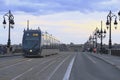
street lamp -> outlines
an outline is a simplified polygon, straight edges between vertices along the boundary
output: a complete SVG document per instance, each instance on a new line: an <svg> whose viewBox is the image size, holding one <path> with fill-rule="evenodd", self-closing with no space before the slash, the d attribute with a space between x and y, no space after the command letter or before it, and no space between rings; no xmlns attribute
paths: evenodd
<svg viewBox="0 0 120 80"><path fill-rule="evenodd" d="M106 30L103 30L102 27L102 20L101 22L101 30L97 29L99 30L97 30L98 38L100 38L101 41L100 46L100 52L102 52L103 46L102 45L103 41L102 43L104 37L105 39L106 36Z"/></svg>
<svg viewBox="0 0 120 80"><path fill-rule="evenodd" d="M119 20L120 22L120 11L118 12Z"/></svg>
<svg viewBox="0 0 120 80"><path fill-rule="evenodd" d="M98 28L96 28L93 34L94 37L92 38L95 40L95 44L96 52L98 52L97 44L98 32L97 34Z"/></svg>
<svg viewBox="0 0 120 80"><path fill-rule="evenodd" d="M112 43L111 36L111 25L112 20L113 16L115 19L114 23L115 27L115 29L117 29L116 25L118 24L117 21L117 16L110 11L108 15L107 16L107 22L106 20L107 29L109 29L109 54L111 54ZM120 15L120 12L117 14Z"/></svg>
<svg viewBox="0 0 120 80"><path fill-rule="evenodd" d="M89 40L90 50L92 47L91 48L92 41L92 36L91 35L89 36Z"/></svg>
<svg viewBox="0 0 120 80"><path fill-rule="evenodd" d="M94 49L95 45L94 46L95 40L94 42L95 38L95 37L90 35L89 40L90 46L92 50ZM92 46L91 47L91 45L92 45Z"/></svg>
<svg viewBox="0 0 120 80"><path fill-rule="evenodd" d="M96 44L96 50L97 48L97 40L98 36L97 35L98 28L96 28L94 33L94 37Z"/></svg>
<svg viewBox="0 0 120 80"><path fill-rule="evenodd" d="M92 36L90 34L89 39L90 44L92 41Z"/></svg>
<svg viewBox="0 0 120 80"><path fill-rule="evenodd" d="M9 24L8 35L8 42L7 42L8 54L10 51L10 47L11 43L10 36L10 29L13 28L14 23L15 25L14 21L14 17L9 9L9 12L4 15L3 18L4 18L3 23L5 29L6 25L5 27L6 23L5 17L8 17Z"/></svg>

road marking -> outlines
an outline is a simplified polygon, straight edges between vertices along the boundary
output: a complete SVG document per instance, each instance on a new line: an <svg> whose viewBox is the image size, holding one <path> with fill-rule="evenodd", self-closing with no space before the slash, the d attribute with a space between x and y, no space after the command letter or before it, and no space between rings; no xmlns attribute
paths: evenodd
<svg viewBox="0 0 120 80"><path fill-rule="evenodd" d="M55 58L48 61L48 62L53 60L55 61L51 62L52 63L48 64L48 66L44 67L40 72L36 73L36 75L40 75L38 74L43 71L48 68L48 67L56 61L54 59L58 59L56 58ZM62 57L62 56L61 55L61 57Z"/></svg>
<svg viewBox="0 0 120 80"><path fill-rule="evenodd" d="M3 65L8 63L8 61L10 62L17 61L12 64L14 64L25 60L27 59L12 59L14 60L5 60L5 62L1 62L0 65Z"/></svg>
<svg viewBox="0 0 120 80"><path fill-rule="evenodd" d="M18 78L31 71L35 68L38 67L38 66L48 62L53 60L56 59L55 57L54 59L52 59L45 61L40 64L36 66L34 66L26 71L13 78L10 80L16 80ZM49 64L50 65L54 63L56 61L53 61L53 62ZM33 59L30 59L26 61L31 61ZM41 72L44 71L44 70L46 67L44 69L43 68ZM46 66L48 67L50 66Z"/></svg>
<svg viewBox="0 0 120 80"><path fill-rule="evenodd" d="M16 65L18 65L27 61L31 61L30 60L27 60L17 63L11 65L1 68L0 69L1 70L2 70L12 67Z"/></svg>
<svg viewBox="0 0 120 80"><path fill-rule="evenodd" d="M74 56L71 61L69 65L65 74L63 80L69 80L69 79L73 65L75 58L75 56Z"/></svg>
<svg viewBox="0 0 120 80"><path fill-rule="evenodd" d="M26 60L28 61L32 61L32 59L28 59L30 60Z"/></svg>
<svg viewBox="0 0 120 80"><path fill-rule="evenodd" d="M16 58L11 58L13 59L9 58L11 59L7 58L0 58L1 61L2 59L4 63L5 62L17 60L22 60L24 58L18 58L20 57Z"/></svg>
<svg viewBox="0 0 120 80"><path fill-rule="evenodd" d="M94 63L96 63L96 61L94 61L91 57L86 54L85 54L88 58L89 59Z"/></svg>
<svg viewBox="0 0 120 80"><path fill-rule="evenodd" d="M56 62L54 61L52 62L42 69L40 72L36 73L36 75L40 75L38 74L40 73L46 69L51 65Z"/></svg>
<svg viewBox="0 0 120 80"><path fill-rule="evenodd" d="M55 69L48 78L48 80L52 79L51 78L59 68L70 56L70 55L62 61Z"/></svg>
<svg viewBox="0 0 120 80"><path fill-rule="evenodd" d="M15 80L20 77L26 73L27 73L32 70L34 69L32 68L30 68L30 69L19 75L11 79L11 80Z"/></svg>
<svg viewBox="0 0 120 80"><path fill-rule="evenodd" d="M36 66L35 66L22 73L10 80L16 80L18 78L31 71L35 68L39 66L38 65ZM48 60L48 61L43 62L39 65L41 65L45 63L50 61ZM31 61L30 59L29 61ZM27 61L28 61L28 60L27 59Z"/></svg>

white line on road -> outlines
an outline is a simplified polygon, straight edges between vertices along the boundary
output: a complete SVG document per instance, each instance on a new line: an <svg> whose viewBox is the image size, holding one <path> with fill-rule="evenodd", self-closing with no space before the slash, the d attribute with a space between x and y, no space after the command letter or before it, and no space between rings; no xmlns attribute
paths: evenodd
<svg viewBox="0 0 120 80"><path fill-rule="evenodd" d="M26 60L28 61L32 61L32 59L28 59L30 60Z"/></svg>
<svg viewBox="0 0 120 80"><path fill-rule="evenodd" d="M52 62L46 66L40 71L37 73L36 74L38 77L39 73L40 73L46 69L51 65L56 62L54 61Z"/></svg>
<svg viewBox="0 0 120 80"><path fill-rule="evenodd" d="M13 64L2 68L0 68L0 70L2 70L12 67L16 65L18 65L27 61L31 61L33 59L29 59L18 63Z"/></svg>
<svg viewBox="0 0 120 80"><path fill-rule="evenodd" d="M55 69L48 78L48 80L52 79L51 78L59 68L70 56L69 56L63 60Z"/></svg>
<svg viewBox="0 0 120 80"><path fill-rule="evenodd" d="M28 72L34 69L32 68L30 68L30 69L21 74L17 76L10 80L15 80L23 75Z"/></svg>
<svg viewBox="0 0 120 80"><path fill-rule="evenodd" d="M53 60L56 59L56 58L52 59L51 59L43 62L38 65L35 66L22 73L11 79L11 80L15 80L27 73L31 71L37 67L43 64ZM50 66L48 66L44 68L44 69L43 68L41 72L45 69L46 68ZM54 63L56 61L53 61L53 62L48 65L50 65ZM31 61L33 59L30 59L26 61Z"/></svg>
<svg viewBox="0 0 120 80"><path fill-rule="evenodd" d="M39 66L38 65L36 66L35 66L22 73L18 75L12 79L10 80L16 80L18 78L31 71L35 68ZM48 60L48 61L43 62L39 65L41 65L45 63L50 61ZM29 61L30 61L30 60L29 59Z"/></svg>
<svg viewBox="0 0 120 80"><path fill-rule="evenodd" d="M73 65L75 58L75 56L74 56L71 61L69 65L65 74L63 80L69 80L70 75Z"/></svg>
<svg viewBox="0 0 120 80"><path fill-rule="evenodd" d="M95 61L90 57L86 54L85 54L88 58L89 59L94 63L96 63L96 61Z"/></svg>

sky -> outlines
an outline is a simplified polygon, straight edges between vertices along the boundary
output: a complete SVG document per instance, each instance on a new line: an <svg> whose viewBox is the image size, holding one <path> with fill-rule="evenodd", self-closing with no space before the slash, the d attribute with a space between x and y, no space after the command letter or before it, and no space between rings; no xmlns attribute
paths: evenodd
<svg viewBox="0 0 120 80"><path fill-rule="evenodd" d="M8 25L7 23L5 30L2 23L3 21L3 15L7 13L10 9L12 13L13 14L15 23L14 28L15 29L11 29L11 43L13 44L17 44L22 43L22 40L23 30L26 29L27 24L27 20L29 20L30 29L37 29L39 26L43 32L47 31L50 35L51 34L59 39L62 43L66 43L67 44L73 42L71 43L78 44L83 44L88 40L90 35L92 35L94 31L96 28L97 26L100 30L101 25L101 21L103 21L103 29L106 29L106 25L105 25L107 17L108 14L110 10L117 16L119 16L117 14L120 9L120 0L0 0L0 44L6 44L8 39ZM114 29L114 24L113 26L114 21L114 17L113 16L112 23L112 42L113 44L116 43L120 44L120 24L119 17L117 18L118 20L117 30ZM109 37L109 31L107 30L106 38L102 41L105 41L102 43L108 44L108 39L109 41L108 35ZM7 18L6 16L6 20L8 20ZM98 41L99 42L100 42L99 38Z"/></svg>

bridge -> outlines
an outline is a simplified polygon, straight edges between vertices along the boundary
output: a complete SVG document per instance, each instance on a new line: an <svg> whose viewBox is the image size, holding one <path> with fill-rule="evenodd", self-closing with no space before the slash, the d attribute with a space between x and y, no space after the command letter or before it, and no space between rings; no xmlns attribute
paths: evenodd
<svg viewBox="0 0 120 80"><path fill-rule="evenodd" d="M116 56L108 55L104 54L102 55L88 52L74 51L61 51L57 54L43 57L24 58L22 55L22 53L19 53L0 55L0 80L119 80L120 78L119 73L120 75L120 57Z"/></svg>
<svg viewBox="0 0 120 80"><path fill-rule="evenodd" d="M117 16L115 15L110 11L108 15L107 16L107 20L106 24L108 29L109 29L109 43L108 45L104 44L103 46L103 40L106 36L107 31L102 29L102 20L101 23L101 29L96 28L89 37L87 41L83 44L74 44L72 43L68 44L64 44L59 41L56 37L51 34L48 34L48 32L42 32L40 28L32 30L33 29L29 29L29 21L27 21L27 28L24 32L23 36L22 45L11 45L11 41L10 37L11 37L10 33L11 29L15 23L14 22L14 17L10 10L9 11L9 12L4 15L3 16L3 24L6 25L6 16L8 19L8 24L9 22L8 29L8 40L7 45L5 45L1 43L0 48L0 80L120 80L120 53L119 55L120 49L120 45L112 45L111 32L111 21L113 17L115 17L115 21L114 23L115 27L118 23L117 22ZM72 32L75 32L70 30L78 28L78 24L77 27L73 28L73 27L69 30ZM119 19L120 17L120 10L118 13ZM96 42L99 38L101 42ZM87 14L90 18L92 15ZM83 18L80 20L84 22L84 19ZM64 23L62 22L56 22L57 24L60 23ZM65 25L61 24L64 26L68 26L71 27L69 25ZM62 10L63 8L65 6L62 6ZM70 20L66 21L64 22L68 22ZM21 6L19 5L18 9ZM45 11L43 10L38 10L41 11ZM52 22L52 18L48 18L51 19ZM73 21L74 20L72 20L69 22ZM87 28L90 26L86 25L89 26L85 28ZM38 9L38 8L39 7L35 8ZM117 29L117 27L114 28ZM78 32L77 35L79 35ZM5 39L1 40L4 41L4 40ZM37 15L36 18L37 20ZM71 24L74 25L76 24ZM83 38L78 38L81 39ZM46 54L48 55L43 55Z"/></svg>

